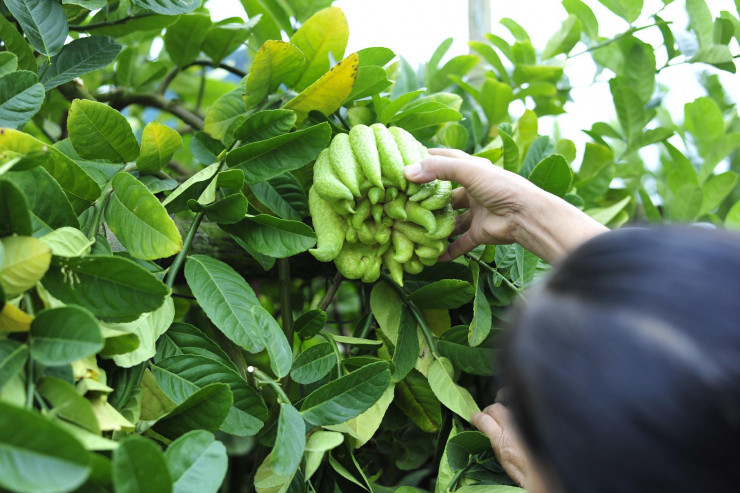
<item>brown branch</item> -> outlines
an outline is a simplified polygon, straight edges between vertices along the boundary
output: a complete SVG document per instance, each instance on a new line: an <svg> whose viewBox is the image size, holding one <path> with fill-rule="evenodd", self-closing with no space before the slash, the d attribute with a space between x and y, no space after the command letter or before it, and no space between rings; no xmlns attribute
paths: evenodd
<svg viewBox="0 0 740 493"><path fill-rule="evenodd" d="M317 308L325 311L332 301L343 279L343 275L338 271L330 281L329 279L326 293L317 306Z"/></svg>
<svg viewBox="0 0 740 493"><path fill-rule="evenodd" d="M114 91L112 92L98 95L98 100L109 103L111 107L120 111L128 106L133 104L156 108L171 114L177 117L187 124L202 131L204 124L203 119L199 116L185 108L178 102L169 100L159 94L143 93L131 93L124 91Z"/></svg>

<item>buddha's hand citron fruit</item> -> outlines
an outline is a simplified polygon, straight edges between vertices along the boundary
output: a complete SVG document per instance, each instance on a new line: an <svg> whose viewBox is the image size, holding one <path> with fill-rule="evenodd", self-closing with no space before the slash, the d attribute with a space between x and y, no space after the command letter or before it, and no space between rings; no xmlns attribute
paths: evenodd
<svg viewBox="0 0 740 493"><path fill-rule="evenodd" d="M403 284L403 273L418 274L426 266L433 265L446 248L447 238L455 229L455 215L450 205L452 186L450 182L438 180L420 185L405 180L403 168L428 157L427 149L405 130L399 127L388 128L381 124L365 125L353 126L348 134L337 134L327 148L320 153L314 166L314 182L309 192L309 207L317 237L317 247L309 251L320 261L334 261L338 269L346 278L375 282L384 268L398 284Z"/></svg>

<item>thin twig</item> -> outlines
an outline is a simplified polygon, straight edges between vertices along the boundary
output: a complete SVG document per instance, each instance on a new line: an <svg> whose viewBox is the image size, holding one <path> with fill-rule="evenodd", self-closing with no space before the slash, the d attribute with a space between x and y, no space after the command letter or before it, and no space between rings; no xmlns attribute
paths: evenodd
<svg viewBox="0 0 740 493"><path fill-rule="evenodd" d="M147 13L136 16L130 17L126 17L115 21L109 22L103 22L91 24L83 25L70 25L69 28L70 31L79 32L84 32L100 28L104 28L124 24L130 21L153 16L156 14L151 13Z"/></svg>
<svg viewBox="0 0 740 493"><path fill-rule="evenodd" d="M108 102L110 106L119 111L131 105L135 104L159 109L180 118L182 121L195 128L203 130L204 122L202 118L184 107L178 102L169 100L159 94L147 93L130 93L126 91L119 90L97 96L100 101Z"/></svg>
<svg viewBox="0 0 740 493"><path fill-rule="evenodd" d="M342 273L337 272L332 279L328 281L327 292L318 304L316 308L326 311L327 308L331 303L343 279Z"/></svg>
<svg viewBox="0 0 740 493"><path fill-rule="evenodd" d="M187 255L187 253L199 226L204 216L204 211L197 213L192 222L183 243L183 249L180 251L170 267L167 274L165 283L168 288L172 289L178 272Z"/></svg>

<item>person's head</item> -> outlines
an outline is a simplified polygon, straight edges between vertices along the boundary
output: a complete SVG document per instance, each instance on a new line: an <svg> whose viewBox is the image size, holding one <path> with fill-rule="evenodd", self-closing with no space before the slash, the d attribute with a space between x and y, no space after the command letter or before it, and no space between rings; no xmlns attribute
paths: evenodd
<svg viewBox="0 0 740 493"><path fill-rule="evenodd" d="M504 364L512 412L522 436L535 460L556 476L550 482L562 485L563 493L724 492L740 491L740 236L724 232L692 229L625 229L604 234L583 245L555 268L547 280L528 295L528 302L516 312L508 338Z"/></svg>

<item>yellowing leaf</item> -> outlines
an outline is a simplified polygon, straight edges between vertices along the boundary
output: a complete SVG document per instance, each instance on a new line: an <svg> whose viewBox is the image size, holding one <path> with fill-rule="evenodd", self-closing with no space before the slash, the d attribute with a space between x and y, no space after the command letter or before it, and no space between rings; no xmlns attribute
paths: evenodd
<svg viewBox="0 0 740 493"><path fill-rule="evenodd" d="M31 288L43 277L49 267L51 259L51 248L43 242L31 237L14 236L3 238L2 243L4 250L3 264L0 268L0 282L7 296L11 298L18 295Z"/></svg>
<svg viewBox="0 0 740 493"><path fill-rule="evenodd" d="M439 358L433 362L429 368L428 378L430 387L441 403L464 419L469 422L473 414L480 411L480 410L470 393L464 388L460 386L454 381L453 376L454 371L451 362L446 358Z"/></svg>
<svg viewBox="0 0 740 493"><path fill-rule="evenodd" d="M269 93L275 90L282 84L291 87L296 83L307 63L306 58L299 48L289 43L277 40L269 40L262 45L256 54L247 79L245 101L247 109L255 107L267 97Z"/></svg>
<svg viewBox="0 0 740 493"><path fill-rule="evenodd" d="M34 318L13 305L6 303L0 312L0 331L5 332L26 332L30 330L30 325Z"/></svg>
<svg viewBox="0 0 740 493"><path fill-rule="evenodd" d="M347 45L349 34L349 27L345 16L341 9L334 7L329 7L318 12L309 18L290 39L291 43L299 48L305 55L309 63L295 85L296 90L304 90L329 69L329 53L336 61L344 56L344 51Z"/></svg>
<svg viewBox="0 0 740 493"><path fill-rule="evenodd" d="M353 53L337 64L328 72L286 104L283 108L292 110L296 112L299 124L305 119L310 111L316 110L326 115L334 113L351 92L356 80L359 61L358 53Z"/></svg>
<svg viewBox="0 0 740 493"><path fill-rule="evenodd" d="M173 155L183 144L181 136L174 130L167 126L156 122L151 122L145 126L143 131L140 154L137 160L137 170L148 173L155 173L168 164Z"/></svg>
<svg viewBox="0 0 740 493"><path fill-rule="evenodd" d="M324 426L325 429L349 434L356 440L355 445L356 448L361 447L369 441L378 429L384 416L394 397L395 384L391 384L377 402L366 411L358 416L340 424L334 425Z"/></svg>

